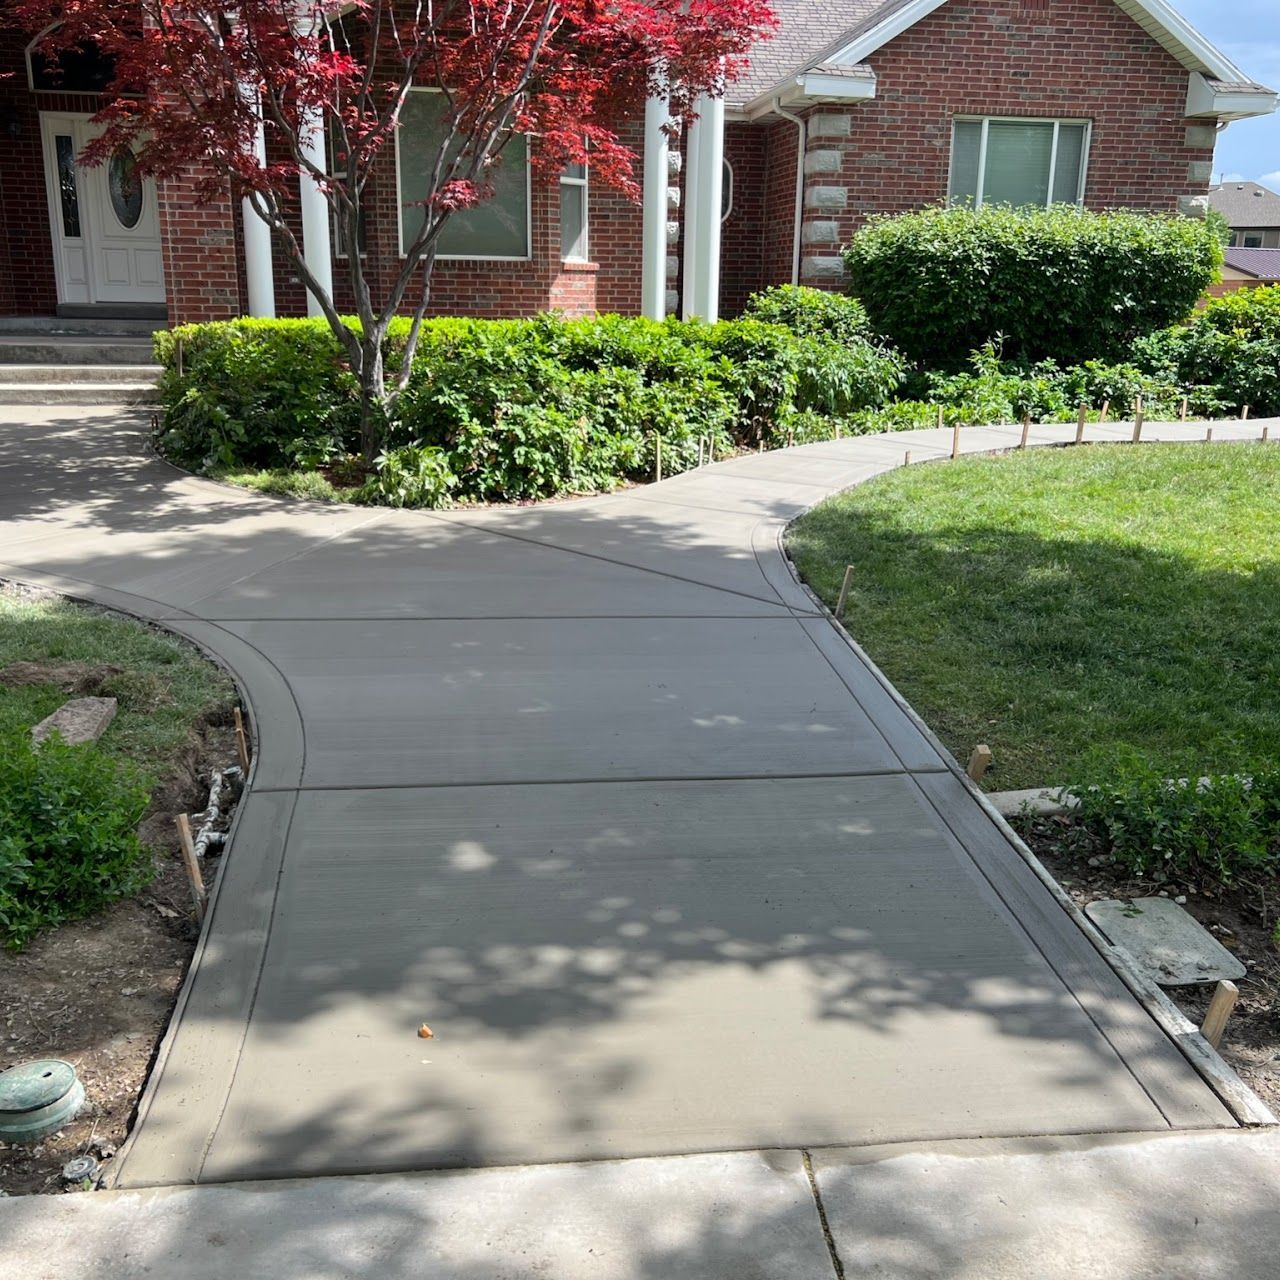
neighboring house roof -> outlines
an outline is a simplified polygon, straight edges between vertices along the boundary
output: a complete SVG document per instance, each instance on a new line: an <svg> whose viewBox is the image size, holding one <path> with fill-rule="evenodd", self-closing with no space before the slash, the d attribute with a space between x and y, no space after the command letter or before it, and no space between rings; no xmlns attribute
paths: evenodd
<svg viewBox="0 0 1280 1280"><path fill-rule="evenodd" d="M1280 280L1280 248L1227 248L1225 252L1225 261L1227 266L1242 273L1261 280Z"/></svg>
<svg viewBox="0 0 1280 1280"><path fill-rule="evenodd" d="M728 88L727 105L733 109L747 109L754 116L774 98L791 89L806 71L834 75L851 72L863 79L874 75L863 63L871 54L940 7L947 0L774 0L773 9L780 23L774 36L753 48L749 72ZM1166 0L1114 0L1118 7L1130 16L1194 76L1203 78L1206 108L1190 114L1208 114L1215 109L1231 115L1266 114L1275 109L1275 93L1253 82L1232 62L1194 29Z"/></svg>
<svg viewBox="0 0 1280 1280"><path fill-rule="evenodd" d="M1208 199L1209 207L1223 215L1232 228L1280 228L1280 195L1254 182L1223 183L1209 190Z"/></svg>

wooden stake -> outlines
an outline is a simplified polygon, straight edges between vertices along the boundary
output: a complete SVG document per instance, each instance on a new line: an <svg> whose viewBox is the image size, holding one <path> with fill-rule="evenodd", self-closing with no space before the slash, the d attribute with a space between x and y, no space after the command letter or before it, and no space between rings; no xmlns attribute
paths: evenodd
<svg viewBox="0 0 1280 1280"><path fill-rule="evenodd" d="M1075 441L1077 445L1081 444L1083 440L1087 418L1087 408L1086 404L1082 403L1079 407L1077 422L1077 427Z"/></svg>
<svg viewBox="0 0 1280 1280"><path fill-rule="evenodd" d="M1027 447L1031 422L1030 413L1023 415L1022 426L1022 433L1019 448L1024 449Z"/></svg>
<svg viewBox="0 0 1280 1280"><path fill-rule="evenodd" d="M906 450L904 454L904 461L903 465L908 467L911 463L911 450Z"/></svg>
<svg viewBox="0 0 1280 1280"><path fill-rule="evenodd" d="M206 894L198 859L196 854L188 814L178 814L175 820L179 836L181 851L191 888L197 922L203 924L205 910Z"/></svg>
<svg viewBox="0 0 1280 1280"><path fill-rule="evenodd" d="M794 446L795 440L795 436L794 429L788 429L788 447Z"/></svg>
<svg viewBox="0 0 1280 1280"><path fill-rule="evenodd" d="M1264 444L1269 440L1269 426L1263 425L1261 440Z"/></svg>
<svg viewBox="0 0 1280 1280"><path fill-rule="evenodd" d="M1206 429L1205 443L1213 442L1213 427L1209 425Z"/></svg>
<svg viewBox="0 0 1280 1280"><path fill-rule="evenodd" d="M988 745L981 744L976 745L969 759L966 771L970 779L976 783L980 783L992 761L992 751Z"/></svg>
<svg viewBox="0 0 1280 1280"><path fill-rule="evenodd" d="M1243 407L1241 415L1241 420L1247 420L1250 412L1250 406L1246 404Z"/></svg>
<svg viewBox="0 0 1280 1280"><path fill-rule="evenodd" d="M250 757L241 709L237 706L233 712L235 735L238 759L242 772L247 776L250 764Z"/></svg>
<svg viewBox="0 0 1280 1280"><path fill-rule="evenodd" d="M837 420L834 425L834 437L837 441L841 439L841 423Z"/></svg>
<svg viewBox="0 0 1280 1280"><path fill-rule="evenodd" d="M957 458L959 454L960 438L960 424L958 419L953 427L953 436L951 456L953 460Z"/></svg>
<svg viewBox="0 0 1280 1280"><path fill-rule="evenodd" d="M180 378L184 376L184 342L180 337L176 342L175 347L176 367L177 373Z"/></svg>
<svg viewBox="0 0 1280 1280"><path fill-rule="evenodd" d="M838 620L843 618L851 585L854 569L854 565L848 565L846 568L836 607L835 615Z"/></svg>
<svg viewBox="0 0 1280 1280"><path fill-rule="evenodd" d="M939 405L937 415L937 425L939 430L943 429L945 424L944 417L944 407Z"/></svg>
<svg viewBox="0 0 1280 1280"><path fill-rule="evenodd" d="M662 479L662 437L656 434L655 439L655 483L660 483Z"/></svg>
<svg viewBox="0 0 1280 1280"><path fill-rule="evenodd" d="M1106 423L1108 416L1110 405L1110 400L1104 400L1101 408L1099 420L1100 424Z"/></svg>
<svg viewBox="0 0 1280 1280"><path fill-rule="evenodd" d="M1184 396L1181 400L1180 409L1180 421L1185 424L1187 420L1189 407L1188 398Z"/></svg>
<svg viewBox="0 0 1280 1280"><path fill-rule="evenodd" d="M1141 396L1135 401L1135 410L1134 427L1132 441L1135 444L1140 442L1142 429L1144 422L1143 404Z"/></svg>
<svg viewBox="0 0 1280 1280"><path fill-rule="evenodd" d="M1234 982L1223 980L1217 983L1200 1030L1202 1035L1215 1049L1219 1047L1227 1022L1238 998L1238 989Z"/></svg>

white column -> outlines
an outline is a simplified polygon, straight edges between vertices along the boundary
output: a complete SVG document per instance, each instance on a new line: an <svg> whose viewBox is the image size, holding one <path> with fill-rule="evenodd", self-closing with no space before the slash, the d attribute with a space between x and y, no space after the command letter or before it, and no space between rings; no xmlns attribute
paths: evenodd
<svg viewBox="0 0 1280 1280"><path fill-rule="evenodd" d="M682 314L685 320L702 314L698 305L697 278L700 250L698 235L703 181L701 160L706 124L700 111L687 130L682 200L683 232L681 239L682 263Z"/></svg>
<svg viewBox="0 0 1280 1280"><path fill-rule="evenodd" d="M260 318L274 318L276 314L272 242L270 228L254 211L249 199L243 199L242 204L243 231L249 315ZM253 152L259 164L266 166L265 140L262 122L259 117Z"/></svg>
<svg viewBox="0 0 1280 1280"><path fill-rule="evenodd" d="M686 218L684 311L686 318L695 315L713 323L718 317L720 269L720 244L724 133L724 100L703 95L697 103L698 118L694 126L697 136L696 147L691 136L687 185L694 192L688 204Z"/></svg>
<svg viewBox="0 0 1280 1280"><path fill-rule="evenodd" d="M304 171L300 177L304 256L307 267L322 290L331 298L333 289L331 233L328 202L310 174ZM301 141L304 154L321 172L329 171L322 118L317 114L308 120L303 129ZM308 315L317 316L324 314L314 295L308 290Z"/></svg>
<svg viewBox="0 0 1280 1280"><path fill-rule="evenodd" d="M668 164L669 144L665 126L669 118L669 101L665 96L648 98L645 110L643 176L642 313L647 319L662 320L666 313L666 272L669 169Z"/></svg>

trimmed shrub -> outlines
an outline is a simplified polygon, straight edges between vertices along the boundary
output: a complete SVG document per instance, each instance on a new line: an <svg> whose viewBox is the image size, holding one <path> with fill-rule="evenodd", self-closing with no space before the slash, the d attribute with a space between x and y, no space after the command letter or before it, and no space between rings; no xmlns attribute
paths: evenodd
<svg viewBox="0 0 1280 1280"><path fill-rule="evenodd" d="M1171 779L1136 756L1125 756L1090 770L1068 788L1080 800L1076 817L1128 870L1141 875L1157 874L1187 876L1209 875L1222 880L1261 870L1273 873L1280 868L1280 770L1270 766L1239 774Z"/></svg>
<svg viewBox="0 0 1280 1280"><path fill-rule="evenodd" d="M903 360L860 338L845 344L754 319L714 324L607 316L583 321L541 316L526 320L439 320L425 325L412 373L374 474L359 489L360 500L398 505L444 505L451 501L499 501L603 490L652 473L655 437L662 437L664 470L670 473L695 464L701 443L709 440L719 455L738 443L781 440L797 413L844 414L883 403L902 381ZM341 368L336 341L314 321L239 321L186 327L162 336L156 351L167 366L162 384L167 410L157 447L178 462L204 471L322 469L336 476L357 444L355 380ZM407 321L393 325L386 354L389 368L401 360ZM177 372L176 341L183 341L183 372ZM283 376L289 366L297 371L296 387Z"/></svg>
<svg viewBox="0 0 1280 1280"><path fill-rule="evenodd" d="M0 935L8 947L23 948L40 928L87 916L143 887L154 876L151 859L137 837L137 829L150 797L135 775L90 745L66 746L56 735L36 749L26 731L0 734Z"/></svg>
<svg viewBox="0 0 1280 1280"><path fill-rule="evenodd" d="M1241 290L1212 301L1188 322L1140 339L1134 346L1133 359L1153 376L1187 386L1194 410L1205 415L1235 414L1246 405L1258 416L1280 415L1280 286Z"/></svg>
<svg viewBox="0 0 1280 1280"><path fill-rule="evenodd" d="M864 304L874 329L915 360L938 369L956 368L985 343L1002 340L1007 357L1031 361L1052 358L1061 363L1120 358L1134 339L1187 317L1222 264L1222 243L1216 223L1171 216L1122 211L1094 214L1069 206L1032 209L941 207L870 221L844 250L851 291Z"/></svg>
<svg viewBox="0 0 1280 1280"><path fill-rule="evenodd" d="M751 295L743 314L745 318L782 326L801 336L828 338L844 343L871 338L871 331L866 309L857 298L805 286L783 285L769 288Z"/></svg>

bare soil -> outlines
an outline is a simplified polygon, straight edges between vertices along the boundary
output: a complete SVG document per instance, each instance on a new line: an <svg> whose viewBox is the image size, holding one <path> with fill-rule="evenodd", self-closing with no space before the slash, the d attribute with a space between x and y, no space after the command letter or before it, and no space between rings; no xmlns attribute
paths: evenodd
<svg viewBox="0 0 1280 1280"><path fill-rule="evenodd" d="M178 812L197 813L207 804L211 773L235 763L234 734L227 724L202 724L169 776L155 791L139 832L156 857L157 877L138 897L120 902L98 916L45 931L23 953L0 951L0 988L4 993L0 1027L0 1069L35 1059L60 1058L73 1063L86 1090L86 1105L73 1124L31 1146L0 1144L0 1192L11 1194L50 1193L82 1189L85 1184L66 1185L62 1168L76 1156L93 1156L104 1174L132 1124L136 1106L189 964L197 935L190 890L179 854L173 819ZM89 692L110 670L73 665L57 669L25 663L32 681L58 683L69 693ZM205 884L213 884L219 858L205 859ZM8 683L24 676L11 665L4 674Z"/></svg>
<svg viewBox="0 0 1280 1280"><path fill-rule="evenodd" d="M1219 1049L1223 1058L1273 1111L1280 1116L1280 955L1273 937L1280 900L1280 882L1275 879L1237 881L1227 884L1215 880L1156 879L1137 877L1111 859L1069 816L1016 821L1015 825L1040 860L1080 907L1099 899L1125 899L1163 895L1174 899L1246 965L1247 975L1237 983L1240 995ZM1166 988L1167 993L1197 1026L1203 1019L1213 987L1208 985Z"/></svg>

